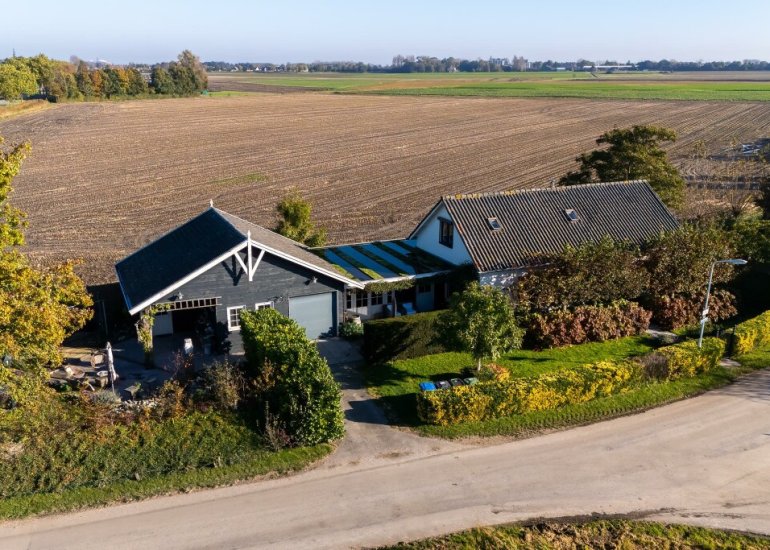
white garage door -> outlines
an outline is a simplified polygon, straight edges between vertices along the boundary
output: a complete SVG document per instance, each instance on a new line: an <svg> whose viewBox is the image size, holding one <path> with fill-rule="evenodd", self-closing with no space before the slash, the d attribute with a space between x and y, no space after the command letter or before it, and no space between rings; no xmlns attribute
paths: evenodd
<svg viewBox="0 0 770 550"><path fill-rule="evenodd" d="M333 329L334 293L328 293L299 297L289 298L289 316L305 329L308 338L314 340L333 333Z"/></svg>

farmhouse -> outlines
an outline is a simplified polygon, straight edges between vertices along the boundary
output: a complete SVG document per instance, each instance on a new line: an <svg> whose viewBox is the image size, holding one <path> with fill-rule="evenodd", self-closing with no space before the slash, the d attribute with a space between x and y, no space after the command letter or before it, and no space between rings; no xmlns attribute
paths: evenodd
<svg viewBox="0 0 770 550"><path fill-rule="evenodd" d="M340 322L354 315L363 319L431 310L444 306L451 288L451 274L463 266L472 266L482 284L508 286L524 271L543 262L543 256L607 236L637 243L676 227L678 223L645 181L633 181L494 193L442 197L406 239L310 249L269 230L212 207L119 262L115 268L128 310L132 315L152 306L162 306L153 329L155 336L188 333L211 339L212 345L240 352L239 310L271 307L296 320L312 339L336 334Z"/></svg>

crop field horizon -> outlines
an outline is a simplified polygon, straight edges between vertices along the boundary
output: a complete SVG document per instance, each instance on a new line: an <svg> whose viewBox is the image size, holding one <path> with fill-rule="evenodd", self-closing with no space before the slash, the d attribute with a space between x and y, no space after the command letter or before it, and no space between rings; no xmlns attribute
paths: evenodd
<svg viewBox="0 0 770 550"><path fill-rule="evenodd" d="M741 101L770 101L770 71L659 73L636 72L593 75L587 72L563 72L486 73L232 73L209 73L210 86L215 92L232 91L245 92L298 91L324 93L404 95L503 97L539 97L636 100Z"/></svg>
<svg viewBox="0 0 770 550"><path fill-rule="evenodd" d="M770 103L618 101L614 100L418 97L309 93L249 94L236 96L92 103L67 103L0 121L0 133L9 144L29 139L33 149L14 185L13 203L29 213L28 252L42 262L82 257L81 272L89 284L114 281L113 262L207 208L211 198L222 209L269 228L276 224L275 204L294 186L314 203L314 218L329 230L331 244L404 237L442 195L547 186L575 166L574 157L595 147L594 139L609 129L637 124L661 124L675 129L681 138L668 149L673 160L689 174L718 171L702 158L695 170L691 159L695 142L703 140L709 153L718 153L734 143L767 137Z"/></svg>

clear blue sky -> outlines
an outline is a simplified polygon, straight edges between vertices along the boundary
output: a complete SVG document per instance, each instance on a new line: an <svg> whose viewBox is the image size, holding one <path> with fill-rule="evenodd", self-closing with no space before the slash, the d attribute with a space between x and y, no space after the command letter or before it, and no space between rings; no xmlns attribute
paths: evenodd
<svg viewBox="0 0 770 550"><path fill-rule="evenodd" d="M10 56L14 47L19 56L41 53L64 60L73 54L85 59L103 58L116 63L172 60L182 49L190 49L205 60L276 62L327 60L353 60L388 64L395 53L473 58L524 56L531 60L640 60L644 59L719 60L770 58L770 0L545 0L537 1L493 0L268 0L138 0L117 2L81 0L36 0L27 2L3 0L0 9L0 58Z"/></svg>

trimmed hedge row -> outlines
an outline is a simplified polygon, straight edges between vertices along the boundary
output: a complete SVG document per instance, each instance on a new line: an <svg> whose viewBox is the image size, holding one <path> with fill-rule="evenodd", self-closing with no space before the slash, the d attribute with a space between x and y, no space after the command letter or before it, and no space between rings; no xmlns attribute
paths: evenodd
<svg viewBox="0 0 770 550"><path fill-rule="evenodd" d="M417 395L417 409L419 418L425 423L444 426L459 423L485 420L535 411L554 409L565 405L581 403L625 391L644 378L644 368L640 363L629 361L602 361L596 363L563 370L527 379L496 379L479 383L472 386L459 386L441 390L422 392ZM703 341L703 349L698 349L696 342L690 341L662 348L657 352L665 358L667 364L666 379L671 380L690 376L711 370L717 366L724 352L724 342L717 338L708 338Z"/></svg>
<svg viewBox="0 0 770 550"><path fill-rule="evenodd" d="M605 361L526 379L484 382L471 386L459 386L448 389L420 393L417 397L418 415L423 422L436 425L448 425L460 422L477 421L534 411L553 409L567 404L580 403L596 398L617 393L628 387L640 372L639 367L631 362L616 363Z"/></svg>
<svg viewBox="0 0 770 550"><path fill-rule="evenodd" d="M740 355L751 352L758 347L770 345L770 311L766 311L758 316L738 324L735 328L734 335L734 346L733 351L734 355Z"/></svg>
<svg viewBox="0 0 770 550"><path fill-rule="evenodd" d="M719 338L705 338L702 343L702 349L698 349L696 341L692 340L661 348L656 352L667 359L668 372L666 379L671 380L694 376L701 373L709 371L716 367L723 356L725 351L725 342Z"/></svg>
<svg viewBox="0 0 770 550"><path fill-rule="evenodd" d="M437 323L445 311L435 311L379 320L368 321L364 323L364 335L363 352L366 359L373 363L382 363L397 359L406 359L449 351L445 340L439 335Z"/></svg>

